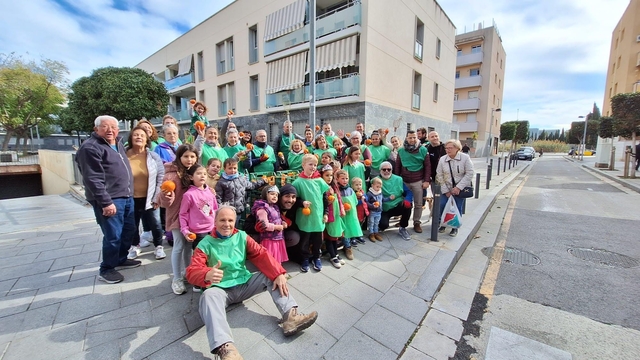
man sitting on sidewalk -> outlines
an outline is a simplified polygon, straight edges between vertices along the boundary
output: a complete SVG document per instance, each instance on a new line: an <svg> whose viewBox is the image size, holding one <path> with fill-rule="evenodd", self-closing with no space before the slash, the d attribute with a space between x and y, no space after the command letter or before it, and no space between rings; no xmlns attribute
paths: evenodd
<svg viewBox="0 0 640 360"><path fill-rule="evenodd" d="M289 292L286 277L286 270L268 253L266 249L257 243L243 231L235 230L236 214L235 208L226 205L220 207L215 215L215 226L212 232L198 244L186 273L189 283L206 289L200 298L199 305L200 314L205 325L211 352L217 354L222 360L242 359L234 345L230 327L228 323L225 310L228 305L241 302L265 290L269 291L275 305L283 316L282 325L285 336L290 336L312 325L317 320L317 311L306 315L297 312L297 304ZM247 271L245 260L250 260L260 271L253 274Z"/></svg>

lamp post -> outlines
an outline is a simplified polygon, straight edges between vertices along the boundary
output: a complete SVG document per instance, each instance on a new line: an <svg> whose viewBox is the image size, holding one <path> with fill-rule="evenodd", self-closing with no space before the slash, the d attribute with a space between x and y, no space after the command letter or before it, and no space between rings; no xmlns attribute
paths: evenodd
<svg viewBox="0 0 640 360"><path fill-rule="evenodd" d="M587 124L588 116L578 116L578 118L584 118L585 120L583 136L582 141L581 147L582 145L582 150L580 158L580 161L583 161L584 155L585 150L586 152L586 140L587 128Z"/></svg>
<svg viewBox="0 0 640 360"><path fill-rule="evenodd" d="M492 125L494 121L494 112L500 112L502 108L498 108L496 109L492 108L491 111L491 119L489 129L489 138L487 143L488 149L487 157L486 162L489 163L489 159L492 153L492 142L493 138L492 133Z"/></svg>

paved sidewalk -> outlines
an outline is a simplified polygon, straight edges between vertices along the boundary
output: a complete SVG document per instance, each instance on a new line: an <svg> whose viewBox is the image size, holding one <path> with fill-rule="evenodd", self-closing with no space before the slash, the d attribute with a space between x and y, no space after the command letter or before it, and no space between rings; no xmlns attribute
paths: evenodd
<svg viewBox="0 0 640 360"><path fill-rule="evenodd" d="M565 156L566 159L577 163L582 163L582 167L592 172L599 174L628 188L640 193L640 171L636 171L636 178L624 178L624 162L620 161L615 162L614 170L603 169L595 167L595 157L585 157L583 162L576 158L573 159L569 156ZM629 166L635 166L634 161ZM629 174L631 172L629 168Z"/></svg>
<svg viewBox="0 0 640 360"><path fill-rule="evenodd" d="M172 294L170 256L163 260L154 260L151 247L143 249L141 267L122 271L126 281L111 286L97 280L102 235L91 210L69 195L25 198L0 201L0 331L1 359L144 359L194 359L211 358L202 322L198 313L198 293L189 292L180 296ZM498 176L494 172L490 189L485 191L486 159L474 159L475 170L482 175L480 199L469 199L460 233L454 239L443 233L439 242L430 242L430 223L424 226L422 235L411 232L412 240L406 242L398 236L396 229L386 230L383 242L361 244L354 252L356 257L341 269L334 269L326 258L322 272L300 273L296 264L285 263L291 277L289 285L303 312L319 310L318 323L293 338L284 338L277 324L279 315L268 294L261 294L229 310L228 316L238 348L246 359L334 359L343 358L392 359L445 359L453 355L476 288L462 286L468 281L463 273L455 276L458 287L446 293L439 292L443 282L465 250L497 197L531 162L522 162ZM486 259L475 262L484 264Z"/></svg>

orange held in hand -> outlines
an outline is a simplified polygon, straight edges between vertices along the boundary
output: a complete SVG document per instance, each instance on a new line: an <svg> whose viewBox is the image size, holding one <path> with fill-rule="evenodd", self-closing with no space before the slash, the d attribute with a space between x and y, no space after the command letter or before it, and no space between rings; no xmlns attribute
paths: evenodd
<svg viewBox="0 0 640 360"><path fill-rule="evenodd" d="M308 154L309 152L309 151L306 147L304 150L304 154Z"/></svg>
<svg viewBox="0 0 640 360"><path fill-rule="evenodd" d="M229 110L227 113L227 115L232 115L230 116L234 115L234 114L233 110Z"/></svg>
<svg viewBox="0 0 640 360"><path fill-rule="evenodd" d="M389 133L389 129L387 127L384 131L385 135Z"/></svg>
<svg viewBox="0 0 640 360"><path fill-rule="evenodd" d="M367 166L371 166L372 163L370 159L365 159L364 161L364 165Z"/></svg>
<svg viewBox="0 0 640 360"><path fill-rule="evenodd" d="M284 156L283 152L278 152L277 156L278 154L278 157L284 157Z"/></svg>
<svg viewBox="0 0 640 360"><path fill-rule="evenodd" d="M380 203L379 205L379 201L378 203L377 201L373 203L374 207L379 207Z"/></svg>
<svg viewBox="0 0 640 360"><path fill-rule="evenodd" d="M372 140L370 139L366 139L365 143L366 145L370 145L372 144Z"/></svg>
<svg viewBox="0 0 640 360"><path fill-rule="evenodd" d="M306 216L310 215L311 213L311 209L309 208L303 208L302 210L302 214Z"/></svg>
<svg viewBox="0 0 640 360"><path fill-rule="evenodd" d="M201 131L205 129L205 125L204 123L200 121L196 121L194 125L194 127L197 131Z"/></svg>
<svg viewBox="0 0 640 360"><path fill-rule="evenodd" d="M350 133L346 133L345 136L346 138L350 138L351 136L351 134Z"/></svg>
<svg viewBox="0 0 640 360"><path fill-rule="evenodd" d="M191 99L190 102L191 105L194 105L196 103L196 99Z"/></svg>
<svg viewBox="0 0 640 360"><path fill-rule="evenodd" d="M328 197L328 201L331 202L333 202L335 200L335 196L333 195L329 195Z"/></svg>
<svg viewBox="0 0 640 360"><path fill-rule="evenodd" d="M161 186L161 190L164 192L172 192L175 190L176 186L176 185L173 181L169 180L165 181L164 181Z"/></svg>
<svg viewBox="0 0 640 360"><path fill-rule="evenodd" d="M249 143L246 144L246 149L250 151L253 150L254 146L253 148L253 144Z"/></svg>
<svg viewBox="0 0 640 360"><path fill-rule="evenodd" d="M316 131L319 131L321 129L319 125L316 125L315 128Z"/></svg>
<svg viewBox="0 0 640 360"><path fill-rule="evenodd" d="M196 238L196 234L192 233L189 233L188 238L190 240L195 240Z"/></svg>
<svg viewBox="0 0 640 360"><path fill-rule="evenodd" d="M349 211L351 209L351 205L348 203L344 203L344 207L345 211Z"/></svg>
<svg viewBox="0 0 640 360"><path fill-rule="evenodd" d="M240 137L244 137L244 133L243 132L239 132L238 135Z"/></svg>

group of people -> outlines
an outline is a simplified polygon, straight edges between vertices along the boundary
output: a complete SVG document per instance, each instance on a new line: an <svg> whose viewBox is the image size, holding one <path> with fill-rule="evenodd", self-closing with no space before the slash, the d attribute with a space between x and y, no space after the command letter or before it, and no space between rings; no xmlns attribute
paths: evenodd
<svg viewBox="0 0 640 360"><path fill-rule="evenodd" d="M257 130L254 139L236 128L230 112L221 129L208 123L204 104L193 103L192 144L180 142L176 119L168 115L163 118L162 137L148 120L139 121L124 144L118 136L118 121L109 115L96 117L94 131L78 150L77 161L82 173L87 199L93 207L97 222L103 231L103 256L98 279L112 284L125 280L119 270L140 266L141 262L136 259L143 247L154 244L154 257L159 260L166 257L162 244L163 236L172 244L171 259L173 277L171 288L175 294L185 294L187 282L203 293L200 300L200 312L206 327L212 351L224 358L238 356L225 315L225 307L267 289L282 314L284 335L291 335L313 324L318 313L301 314L287 287L282 262L291 260L299 263L302 272L322 270L322 255L327 254L333 267L340 268L346 263L338 253L341 249L348 260L355 258L352 248L365 243L364 230L371 242L383 241L382 232L389 228L391 218L399 217L399 235L406 240L411 239L407 229L413 212L413 231L421 234L423 203L429 200L428 191L434 181L441 185L445 197L453 196L461 211L465 199L455 198L464 187L471 185L473 165L457 139L441 143L437 132L408 131L403 141L394 135L387 142L388 129L379 129L366 136L362 122L350 134L340 130L334 133L329 122L314 130L307 126L304 136L294 134L288 120L273 146L269 145L266 130ZM262 174L284 170L299 174L292 183L279 186L269 184L259 176L250 181L246 173ZM246 191L261 189L261 199L247 205ZM244 265L248 258L260 271L252 275ZM243 230L237 227L241 217L245 220ZM455 236L458 229L452 229L450 235Z"/></svg>

